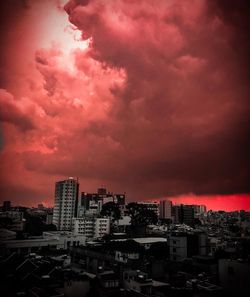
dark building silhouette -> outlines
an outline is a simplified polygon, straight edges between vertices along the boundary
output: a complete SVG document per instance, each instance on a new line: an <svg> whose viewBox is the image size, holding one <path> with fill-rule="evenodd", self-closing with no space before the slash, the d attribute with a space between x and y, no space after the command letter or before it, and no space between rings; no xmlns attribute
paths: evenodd
<svg viewBox="0 0 250 297"><path fill-rule="evenodd" d="M11 209L11 201L3 201L3 205L2 209L4 212L12 210Z"/></svg>
<svg viewBox="0 0 250 297"><path fill-rule="evenodd" d="M180 204L182 205L177 205L173 206L173 210L174 222L177 224L185 224L191 226L195 225L194 224L194 208L190 205L186 205Z"/></svg>
<svg viewBox="0 0 250 297"><path fill-rule="evenodd" d="M82 192L81 195L79 207L84 209L84 211L89 211L93 210L100 211L103 204L110 202L112 202L116 203L121 206L126 204L125 203L125 193L121 194L116 194L109 192L107 192L106 188L99 188L96 193L92 193Z"/></svg>

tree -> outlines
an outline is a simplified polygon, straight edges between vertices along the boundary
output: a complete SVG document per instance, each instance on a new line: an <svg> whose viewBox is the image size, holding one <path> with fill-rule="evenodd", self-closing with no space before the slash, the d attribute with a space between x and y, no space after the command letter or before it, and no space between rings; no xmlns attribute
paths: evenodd
<svg viewBox="0 0 250 297"><path fill-rule="evenodd" d="M40 217L29 215L27 215L26 218L25 228L25 232L33 236L37 236L41 235L43 231L43 227L44 225Z"/></svg>
<svg viewBox="0 0 250 297"><path fill-rule="evenodd" d="M156 214L153 210L149 209L148 209L146 205L133 202L127 205L128 214L131 216L131 225L134 226L146 226L150 224L154 224L157 223L158 219Z"/></svg>
<svg viewBox="0 0 250 297"><path fill-rule="evenodd" d="M194 218L194 225L201 226L202 224L202 223L199 218Z"/></svg>
<svg viewBox="0 0 250 297"><path fill-rule="evenodd" d="M113 202L109 202L105 203L102 207L101 214L103 216L108 216L113 218L113 220L117 220L120 219L121 215L119 207L119 205Z"/></svg>

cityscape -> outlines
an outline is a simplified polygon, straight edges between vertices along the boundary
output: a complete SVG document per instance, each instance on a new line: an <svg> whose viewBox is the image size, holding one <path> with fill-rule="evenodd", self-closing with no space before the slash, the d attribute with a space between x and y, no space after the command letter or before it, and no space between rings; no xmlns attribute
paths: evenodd
<svg viewBox="0 0 250 297"><path fill-rule="evenodd" d="M0 165L0 297L250 297L250 137L250 91L250 0L1 0L0 5Z"/></svg>
<svg viewBox="0 0 250 297"><path fill-rule="evenodd" d="M195 205L173 204L170 200L135 202L126 202L126 193L114 193L100 187L95 193L80 192L79 179L72 177L55 183L54 208L46 208L43 204L30 208L11 205L11 201L4 201L0 212L1 290L2 296L83 296L119 296L123 297L170 296L218 296L247 296L250 292L249 282L250 264L250 213L244 210L228 212L208 210L205 205Z"/></svg>

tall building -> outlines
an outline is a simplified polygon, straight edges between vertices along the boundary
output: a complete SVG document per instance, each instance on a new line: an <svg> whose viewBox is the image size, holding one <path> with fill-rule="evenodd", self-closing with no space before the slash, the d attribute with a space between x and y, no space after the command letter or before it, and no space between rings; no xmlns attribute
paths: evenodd
<svg viewBox="0 0 250 297"><path fill-rule="evenodd" d="M173 208L174 223L179 224L185 224L191 226L195 225L194 224L194 210L192 206L193 205L186 205L180 204L182 205L174 205Z"/></svg>
<svg viewBox="0 0 250 297"><path fill-rule="evenodd" d="M57 230L71 230L73 227L73 217L77 217L78 196L79 190L79 186L78 179L74 179L73 177L70 177L66 180L56 182L55 187L55 203L53 213L53 224L57 226Z"/></svg>
<svg viewBox="0 0 250 297"><path fill-rule="evenodd" d="M171 219L172 217L172 202L168 200L162 200L161 202L160 200L159 213L159 218L162 219Z"/></svg>
<svg viewBox="0 0 250 297"><path fill-rule="evenodd" d="M201 215L205 213L206 213L206 206L204 205L192 205L193 209L194 209L194 213L197 215Z"/></svg>

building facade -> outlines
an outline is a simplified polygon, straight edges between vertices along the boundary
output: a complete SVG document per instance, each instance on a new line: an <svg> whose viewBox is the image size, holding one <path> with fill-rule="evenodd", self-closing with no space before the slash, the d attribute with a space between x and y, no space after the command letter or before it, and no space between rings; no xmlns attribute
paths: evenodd
<svg viewBox="0 0 250 297"><path fill-rule="evenodd" d="M113 202L121 206L125 205L125 193L123 194L116 194L109 192L104 188L99 188L96 193L92 193L82 192L79 204L79 207L78 216L91 215L96 215L100 214L102 207L102 205L109 202Z"/></svg>
<svg viewBox="0 0 250 297"><path fill-rule="evenodd" d="M84 235L88 238L101 238L105 235L110 233L110 218L102 218L87 216L80 218L74 218L74 234L79 234Z"/></svg>
<svg viewBox="0 0 250 297"><path fill-rule="evenodd" d="M186 205L180 204L182 205L174 205L172 209L173 209L173 213L174 223L177 224L185 224L191 226L195 225L194 224L194 210L192 205Z"/></svg>
<svg viewBox="0 0 250 297"><path fill-rule="evenodd" d="M159 210L159 218L162 219L171 219L172 217L172 202L167 200L162 200L164 201L160 201Z"/></svg>
<svg viewBox="0 0 250 297"><path fill-rule="evenodd" d="M196 255L205 256L207 253L207 238L206 234L202 232L190 233L181 232L177 232L171 234L168 242L170 250L170 259L174 261L179 261Z"/></svg>
<svg viewBox="0 0 250 297"><path fill-rule="evenodd" d="M79 184L77 179L71 177L66 180L56 182L55 187L55 201L53 213L53 224L57 226L57 230L63 230L68 231L72 230L73 226L73 218L77 216L78 197L79 189Z"/></svg>

